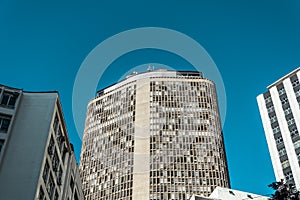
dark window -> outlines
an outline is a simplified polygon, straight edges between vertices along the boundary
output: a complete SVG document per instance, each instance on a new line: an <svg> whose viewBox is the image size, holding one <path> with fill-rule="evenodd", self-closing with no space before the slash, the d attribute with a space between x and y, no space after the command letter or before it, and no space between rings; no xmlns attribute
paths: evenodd
<svg viewBox="0 0 300 200"><path fill-rule="evenodd" d="M63 146L62 159L63 164L64 164L66 155L68 151L66 147L65 146L64 144Z"/></svg>
<svg viewBox="0 0 300 200"><path fill-rule="evenodd" d="M0 153L1 151L1 150L4 145L5 140L1 139L0 140Z"/></svg>
<svg viewBox="0 0 300 200"><path fill-rule="evenodd" d="M57 173L57 184L60 185L62 184L62 175L63 171L61 167L60 167L58 172Z"/></svg>
<svg viewBox="0 0 300 200"><path fill-rule="evenodd" d="M59 196L57 189L55 192L54 200L58 200Z"/></svg>
<svg viewBox="0 0 300 200"><path fill-rule="evenodd" d="M47 191L49 195L49 196L51 200L53 195L55 184L54 186L54 181L52 175L50 174L49 180L47 186Z"/></svg>
<svg viewBox="0 0 300 200"><path fill-rule="evenodd" d="M40 187L38 198L38 200L44 200L45 195L42 187Z"/></svg>
<svg viewBox="0 0 300 200"><path fill-rule="evenodd" d="M53 127L56 134L57 129L59 125L59 120L57 115L56 113L53 125Z"/></svg>
<svg viewBox="0 0 300 200"><path fill-rule="evenodd" d="M48 147L48 153L50 156L51 158L52 156L55 148L54 144L54 140L52 136L51 136Z"/></svg>
<svg viewBox="0 0 300 200"><path fill-rule="evenodd" d="M75 191L74 198L74 200L79 200L77 193L77 191Z"/></svg>
<svg viewBox="0 0 300 200"><path fill-rule="evenodd" d="M12 109L15 105L16 101L18 97L18 93L4 92L1 100L1 105L7 106L10 107L12 107Z"/></svg>
<svg viewBox="0 0 300 200"><path fill-rule="evenodd" d="M43 172L43 179L46 184L47 182L47 180L49 172L50 167L48 163L48 161L46 161Z"/></svg>
<svg viewBox="0 0 300 200"><path fill-rule="evenodd" d="M5 115L0 115L0 132L5 133L8 131L9 125L11 120L11 116Z"/></svg>
<svg viewBox="0 0 300 200"><path fill-rule="evenodd" d="M74 186L74 182L73 177L71 177L70 184L71 190L73 191Z"/></svg>
<svg viewBox="0 0 300 200"><path fill-rule="evenodd" d="M59 161L58 155L56 151L55 151L52 161L52 166L54 171L58 171Z"/></svg>

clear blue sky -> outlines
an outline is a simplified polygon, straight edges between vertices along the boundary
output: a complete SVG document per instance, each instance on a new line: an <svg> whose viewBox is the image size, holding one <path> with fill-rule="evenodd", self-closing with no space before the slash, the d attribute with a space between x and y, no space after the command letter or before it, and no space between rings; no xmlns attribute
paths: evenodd
<svg viewBox="0 0 300 200"><path fill-rule="evenodd" d="M75 128L72 113L72 90L76 74L81 64L89 52L101 42L113 35L129 29L148 26L163 27L179 31L193 38L203 46L214 60L222 76L225 86L227 98L227 113L224 129L225 140L232 188L262 194L268 194L272 192L266 185L275 180L256 101L256 96L266 91L267 86L300 65L300 3L296 0L262 0L242 1L238 0L218 1L153 1L145 2L139 1L121 2L113 1L36 1L0 0L0 83L11 87L22 88L27 91L42 91L55 90L59 91L71 142L75 145L75 151L78 158L80 153L81 141ZM99 89L115 82L129 69L140 64L157 62L171 66L176 69L189 69L188 64L176 55L157 50L139 50L125 55L116 60L107 70L98 85Z"/></svg>

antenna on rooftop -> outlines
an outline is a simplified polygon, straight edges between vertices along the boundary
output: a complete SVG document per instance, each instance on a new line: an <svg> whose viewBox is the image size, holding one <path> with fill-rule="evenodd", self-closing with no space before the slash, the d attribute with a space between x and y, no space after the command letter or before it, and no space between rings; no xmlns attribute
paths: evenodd
<svg viewBox="0 0 300 200"><path fill-rule="evenodd" d="M154 66L149 65L147 69L148 73L150 71L152 71L154 70Z"/></svg>

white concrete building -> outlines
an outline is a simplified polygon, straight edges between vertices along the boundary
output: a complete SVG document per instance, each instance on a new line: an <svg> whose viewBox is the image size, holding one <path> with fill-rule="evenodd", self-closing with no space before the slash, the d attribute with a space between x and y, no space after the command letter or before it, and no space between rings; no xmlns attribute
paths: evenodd
<svg viewBox="0 0 300 200"><path fill-rule="evenodd" d="M150 199L190 199L189 194L198 193L208 196L216 186L230 187L229 180L218 106L215 86L213 82L203 77L201 72L156 70L130 76L123 80L98 92L98 96L89 102L84 132L80 166L84 193L86 200L123 199L143 200Z"/></svg>
<svg viewBox="0 0 300 200"><path fill-rule="evenodd" d="M226 188L220 187L216 187L215 189L209 197L204 197L200 195L194 195L189 199L192 200L250 200L254 199L257 200L269 200L270 197L264 196L259 195L247 192Z"/></svg>
<svg viewBox="0 0 300 200"><path fill-rule="evenodd" d="M294 183L297 189L300 190L300 137L299 133L300 125L300 111L299 107L300 99L300 85L299 81L300 75L300 67L280 79L268 87L268 91L258 96L257 100L262 121L268 145L274 170L275 176L277 181L283 179L289 183Z"/></svg>
<svg viewBox="0 0 300 200"><path fill-rule="evenodd" d="M0 85L0 200L76 200L83 199L79 171L76 163L72 146L69 142L62 111L61 106L57 92L25 92L21 90Z"/></svg>

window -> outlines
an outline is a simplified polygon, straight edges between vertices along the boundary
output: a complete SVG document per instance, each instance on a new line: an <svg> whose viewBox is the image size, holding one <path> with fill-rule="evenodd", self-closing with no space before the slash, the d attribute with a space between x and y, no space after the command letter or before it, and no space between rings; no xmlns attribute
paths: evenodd
<svg viewBox="0 0 300 200"><path fill-rule="evenodd" d="M45 194L43 190L42 186L40 186L38 198L38 200L44 200L45 198Z"/></svg>
<svg viewBox="0 0 300 200"><path fill-rule="evenodd" d="M277 121L277 117L275 116L274 116L270 118L271 123L273 123Z"/></svg>
<svg viewBox="0 0 300 200"><path fill-rule="evenodd" d="M283 143L283 139L280 135L280 137L276 138L276 144L279 144Z"/></svg>
<svg viewBox="0 0 300 200"><path fill-rule="evenodd" d="M287 115L291 113L292 111L290 107L284 110L285 115Z"/></svg>
<svg viewBox="0 0 300 200"><path fill-rule="evenodd" d="M63 146L62 159L63 164L65 162L65 158L68 151L66 147L65 146L64 144Z"/></svg>
<svg viewBox="0 0 300 200"><path fill-rule="evenodd" d="M63 171L61 167L60 167L57 173L57 184L60 185L62 184L62 175Z"/></svg>
<svg viewBox="0 0 300 200"><path fill-rule="evenodd" d="M50 156L50 158L53 154L55 148L54 144L54 140L52 136L51 136L48 147L48 153Z"/></svg>
<svg viewBox="0 0 300 200"><path fill-rule="evenodd" d="M298 135L298 131L297 128L295 128L290 131L291 135L292 138Z"/></svg>
<svg viewBox="0 0 300 200"><path fill-rule="evenodd" d="M289 161L287 160L283 162L282 161L282 165L283 169L284 169L290 166Z"/></svg>
<svg viewBox="0 0 300 200"><path fill-rule="evenodd" d="M295 93L296 97L299 97L300 95L300 89L298 89Z"/></svg>
<svg viewBox="0 0 300 200"><path fill-rule="evenodd" d="M272 102L271 96L270 96L266 98L265 101L266 104L270 102Z"/></svg>
<svg viewBox="0 0 300 200"><path fill-rule="evenodd" d="M59 121L58 116L56 113L53 125L53 128L56 134L57 129L59 125Z"/></svg>
<svg viewBox="0 0 300 200"><path fill-rule="evenodd" d="M79 200L77 193L77 191L75 191L74 198L74 200Z"/></svg>
<svg viewBox="0 0 300 200"><path fill-rule="evenodd" d="M71 177L70 184L71 190L73 191L74 186L74 182L73 177Z"/></svg>
<svg viewBox="0 0 300 200"><path fill-rule="evenodd" d="M288 98L286 97L281 100L282 105L286 104L287 102L288 104Z"/></svg>
<svg viewBox="0 0 300 200"><path fill-rule="evenodd" d="M55 192L54 200L58 200L59 196L57 189Z"/></svg>
<svg viewBox="0 0 300 200"><path fill-rule="evenodd" d="M284 148L282 150L281 148L278 152L280 157L281 156L287 155L286 154L286 149Z"/></svg>
<svg viewBox="0 0 300 200"><path fill-rule="evenodd" d="M4 92L1 100L1 105L6 106L13 108L14 108L16 101L18 97L18 93L6 92Z"/></svg>
<svg viewBox="0 0 300 200"><path fill-rule="evenodd" d="M280 130L279 126L278 125L277 127L273 128L273 133L275 134L281 131Z"/></svg>
<svg viewBox="0 0 300 200"><path fill-rule="evenodd" d="M1 133L6 133L8 130L11 119L11 116L5 115L0 115L0 133L3 132Z"/></svg>
<svg viewBox="0 0 300 200"><path fill-rule="evenodd" d="M54 155L52 161L52 165L53 169L55 172L58 171L59 161L58 155L56 151L55 150Z"/></svg>
<svg viewBox="0 0 300 200"><path fill-rule="evenodd" d="M43 172L43 179L46 184L47 182L47 180L50 167L47 160L46 161Z"/></svg>
<svg viewBox="0 0 300 200"><path fill-rule="evenodd" d="M1 139L0 140L0 153L1 151L1 150L4 145L5 140Z"/></svg>
<svg viewBox="0 0 300 200"><path fill-rule="evenodd" d="M299 85L299 80L297 79L293 81L292 82L293 87L295 87Z"/></svg>
<svg viewBox="0 0 300 200"><path fill-rule="evenodd" d="M281 95L285 93L285 89L283 88L278 91L279 95Z"/></svg>
<svg viewBox="0 0 300 200"><path fill-rule="evenodd" d="M299 140L295 142L294 145L295 149L299 148L300 146L300 140Z"/></svg>
<svg viewBox="0 0 300 200"><path fill-rule="evenodd" d="M288 120L287 123L289 126L295 123L295 122L294 118L292 118Z"/></svg>
<svg viewBox="0 0 300 200"><path fill-rule="evenodd" d="M53 195L55 185L54 184L53 178L51 174L50 175L49 180L47 186L47 191L50 197L51 200Z"/></svg>
<svg viewBox="0 0 300 200"><path fill-rule="evenodd" d="M293 179L293 175L292 172L288 172L285 176L286 177L286 181L289 181Z"/></svg>
<svg viewBox="0 0 300 200"><path fill-rule="evenodd" d="M268 113L270 113L274 111L274 106L273 105L268 108L267 109Z"/></svg>

